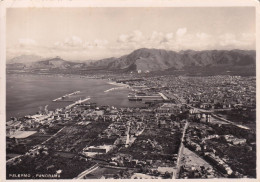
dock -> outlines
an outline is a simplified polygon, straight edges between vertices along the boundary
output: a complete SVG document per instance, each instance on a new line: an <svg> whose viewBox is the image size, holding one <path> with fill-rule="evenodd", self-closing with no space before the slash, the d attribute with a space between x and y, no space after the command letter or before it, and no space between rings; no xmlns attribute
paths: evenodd
<svg viewBox="0 0 260 182"><path fill-rule="evenodd" d="M69 109L74 106L78 104L80 104L89 100L90 100L90 97L87 98L83 100L79 100L74 103L67 106L66 105L66 109Z"/></svg>
<svg viewBox="0 0 260 182"><path fill-rule="evenodd" d="M72 95L74 95L80 93L80 91L76 91L74 92L69 94L65 94L64 96L57 98L51 101L54 101L52 102L63 101L61 100Z"/></svg>
<svg viewBox="0 0 260 182"><path fill-rule="evenodd" d="M163 93L159 92L158 94L165 100L169 100Z"/></svg>

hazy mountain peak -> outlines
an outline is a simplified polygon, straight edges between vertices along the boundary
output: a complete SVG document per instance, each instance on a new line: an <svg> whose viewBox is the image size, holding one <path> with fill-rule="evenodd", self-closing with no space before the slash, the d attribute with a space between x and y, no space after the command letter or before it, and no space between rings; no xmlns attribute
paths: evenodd
<svg viewBox="0 0 260 182"><path fill-rule="evenodd" d="M22 63L26 64L27 63L31 63L39 61L43 59L42 57L36 55L30 54L32 55L23 55L16 57L15 57L11 59L7 60L7 63L11 64L18 63Z"/></svg>

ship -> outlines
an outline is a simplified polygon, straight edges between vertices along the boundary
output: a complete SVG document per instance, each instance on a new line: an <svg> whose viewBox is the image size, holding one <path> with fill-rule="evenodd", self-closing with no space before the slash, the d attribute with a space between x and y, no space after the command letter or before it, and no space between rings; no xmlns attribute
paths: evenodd
<svg viewBox="0 0 260 182"><path fill-rule="evenodd" d="M160 94L156 94L148 95L145 93L141 92L139 93L134 93L134 94L132 93L128 95L128 100L131 101L142 101L146 102L146 101L150 102L153 101L151 102L156 101L162 101L163 99L161 95Z"/></svg>
<svg viewBox="0 0 260 182"><path fill-rule="evenodd" d="M142 98L138 97L135 95L129 94L128 96L128 100L131 101L142 101Z"/></svg>

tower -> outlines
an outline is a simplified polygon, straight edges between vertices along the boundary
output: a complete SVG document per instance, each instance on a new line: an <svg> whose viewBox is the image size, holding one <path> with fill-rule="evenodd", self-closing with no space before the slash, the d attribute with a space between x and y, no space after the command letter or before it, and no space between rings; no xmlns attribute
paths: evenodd
<svg viewBox="0 0 260 182"><path fill-rule="evenodd" d="M128 126L127 130L127 134L125 147L127 148L129 146L130 136L130 123L128 123L127 128Z"/></svg>
<svg viewBox="0 0 260 182"><path fill-rule="evenodd" d="M208 114L206 116L206 122L211 122L210 119L211 121L211 116L212 115Z"/></svg>

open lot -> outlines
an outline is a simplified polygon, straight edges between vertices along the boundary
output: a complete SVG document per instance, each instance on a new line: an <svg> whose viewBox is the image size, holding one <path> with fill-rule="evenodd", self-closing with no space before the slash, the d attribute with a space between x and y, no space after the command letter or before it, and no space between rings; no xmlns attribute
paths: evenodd
<svg viewBox="0 0 260 182"><path fill-rule="evenodd" d="M12 135L11 134L10 138L14 138L13 137L18 139L25 138L26 138L38 132L36 131L17 131Z"/></svg>

